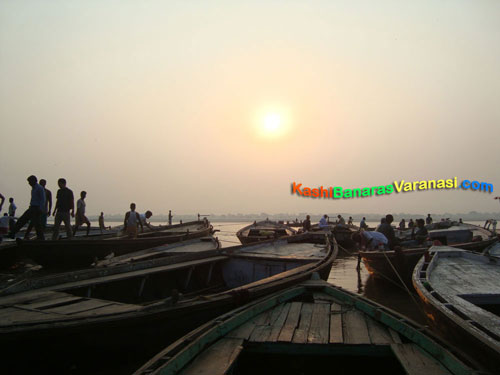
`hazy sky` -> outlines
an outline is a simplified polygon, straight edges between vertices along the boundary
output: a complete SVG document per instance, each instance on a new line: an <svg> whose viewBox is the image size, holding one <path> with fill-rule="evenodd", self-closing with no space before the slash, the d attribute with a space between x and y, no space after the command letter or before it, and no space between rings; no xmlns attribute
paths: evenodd
<svg viewBox="0 0 500 375"><path fill-rule="evenodd" d="M7 197L14 196L22 212L29 202L30 188L25 179L31 174L47 179L49 189L56 193L56 179L64 176L75 195L86 189L88 214L125 212L130 202L135 201L140 211L191 213L310 212L429 212L500 211L493 197L500 194L498 141L500 134L500 1L254 1L250 2L224 1L4 1L0 2L0 192ZM496 187L493 194L464 191L426 191L360 199L336 200L302 198L289 194L292 180L311 187L332 186L355 188L390 184L395 180L436 179L454 177L490 182ZM268 113L279 117L283 131L272 138L261 133Z"/></svg>

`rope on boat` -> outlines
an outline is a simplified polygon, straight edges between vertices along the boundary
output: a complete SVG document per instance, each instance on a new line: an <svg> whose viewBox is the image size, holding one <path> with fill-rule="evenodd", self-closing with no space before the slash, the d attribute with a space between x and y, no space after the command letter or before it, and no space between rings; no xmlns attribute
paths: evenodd
<svg viewBox="0 0 500 375"><path fill-rule="evenodd" d="M403 286L411 298L413 302L417 305L418 309L425 315L425 312L423 308L418 302L407 286L404 282L402 278L395 268L385 252L386 251L382 251L387 261L396 275Z"/></svg>

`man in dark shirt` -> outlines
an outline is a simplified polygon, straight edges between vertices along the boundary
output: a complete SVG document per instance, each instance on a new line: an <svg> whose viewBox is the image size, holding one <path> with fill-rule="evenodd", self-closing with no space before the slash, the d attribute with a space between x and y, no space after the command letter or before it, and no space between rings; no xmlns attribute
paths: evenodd
<svg viewBox="0 0 500 375"><path fill-rule="evenodd" d="M28 183L32 187L31 194L30 206L23 214L16 223L13 228L10 234L10 238L14 238L16 233L29 221L31 221L36 230L37 235L37 239L44 240L44 236L43 229L41 223L41 218L45 205L45 193L43 187L37 183L37 177L32 175L27 178Z"/></svg>
<svg viewBox="0 0 500 375"><path fill-rule="evenodd" d="M377 231L385 235L388 240L388 245L390 249L394 249L394 246L398 243L398 239L396 238L394 230L391 225L394 219L392 215L388 214L385 218L385 222L384 222L378 226Z"/></svg>
<svg viewBox="0 0 500 375"><path fill-rule="evenodd" d="M311 226L310 215L307 215L305 220L303 222L303 230L306 232L311 230Z"/></svg>
<svg viewBox="0 0 500 375"><path fill-rule="evenodd" d="M428 232L425 226L425 224L424 219L416 219L417 229L414 235L412 232L412 239L414 239L419 243L417 244L421 244L427 239L428 235Z"/></svg>
<svg viewBox="0 0 500 375"><path fill-rule="evenodd" d="M425 222L426 222L427 225L432 224L433 220L430 214L428 214L428 215Z"/></svg>
<svg viewBox="0 0 500 375"><path fill-rule="evenodd" d="M59 229L61 222L64 222L65 227L68 239L72 237L72 232L70 220L70 210L71 212L71 216L74 217L74 197L73 193L70 189L66 187L66 181L63 177L58 180L58 185L60 189L58 190L56 198L57 199L55 207L53 214L55 218L54 221L54 226L52 239L57 241L59 234Z"/></svg>

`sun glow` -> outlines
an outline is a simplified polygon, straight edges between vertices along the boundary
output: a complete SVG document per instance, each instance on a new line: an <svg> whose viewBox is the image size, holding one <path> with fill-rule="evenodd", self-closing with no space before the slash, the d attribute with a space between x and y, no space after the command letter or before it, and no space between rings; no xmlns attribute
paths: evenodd
<svg viewBox="0 0 500 375"><path fill-rule="evenodd" d="M257 127L259 135L264 138L271 139L279 138L283 136L287 133L288 129L288 122L286 118L285 114L277 111L267 111L258 115L258 122Z"/></svg>

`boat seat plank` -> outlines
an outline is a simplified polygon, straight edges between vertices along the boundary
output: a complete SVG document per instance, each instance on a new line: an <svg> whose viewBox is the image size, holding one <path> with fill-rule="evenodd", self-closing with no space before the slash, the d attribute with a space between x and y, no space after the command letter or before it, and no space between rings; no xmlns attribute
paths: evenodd
<svg viewBox="0 0 500 375"><path fill-rule="evenodd" d="M391 348L408 375L418 375L422 374L431 375L446 375L451 374L448 370L441 366L436 360L425 354L413 343L406 344L392 344Z"/></svg>
<svg viewBox="0 0 500 375"><path fill-rule="evenodd" d="M337 301L333 298L333 297L327 294L323 293L314 292L313 294L313 298L315 303L325 303L330 304Z"/></svg>
<svg viewBox="0 0 500 375"><path fill-rule="evenodd" d="M367 325L364 314L362 312L355 310L350 310L343 313L344 342L347 344L370 344L370 339Z"/></svg>
<svg viewBox="0 0 500 375"><path fill-rule="evenodd" d="M72 296L71 294L61 292L47 291L41 291L38 290L30 292L1 297L0 300L0 306L9 306L35 303L48 301L59 298L65 297Z"/></svg>
<svg viewBox="0 0 500 375"><path fill-rule="evenodd" d="M98 300L92 299L88 300L84 300L72 304L60 306L44 310L44 311L68 315L82 312L114 304L114 302L108 301Z"/></svg>
<svg viewBox="0 0 500 375"><path fill-rule="evenodd" d="M61 316L57 314L53 313L49 313L41 311L26 310L14 307L9 307L0 310L0 327L7 327L13 324L20 323L24 323L28 321L32 323L39 321L43 321L59 319Z"/></svg>
<svg viewBox="0 0 500 375"><path fill-rule="evenodd" d="M239 355L243 349L243 339L229 338L226 337L221 339L200 353L196 358L185 370L180 373L182 375L222 375L228 373Z"/></svg>
<svg viewBox="0 0 500 375"><path fill-rule="evenodd" d="M332 303L330 307L330 322L329 343L343 343L343 335L342 318L342 314L341 305L336 303Z"/></svg>
<svg viewBox="0 0 500 375"><path fill-rule="evenodd" d="M96 315L101 316L122 313L133 311L137 311L140 310L141 306L136 305L113 303L107 305L103 305L92 309L78 312L71 314L72 318L74 316L78 317L87 316L92 316Z"/></svg>
<svg viewBox="0 0 500 375"><path fill-rule="evenodd" d="M369 316L365 316L366 321L371 342L376 345L389 345L395 342L387 329L382 325L370 317Z"/></svg>
<svg viewBox="0 0 500 375"><path fill-rule="evenodd" d="M311 320L311 324L307 338L307 343L313 343L324 344L328 343L329 337L330 311L330 305L325 303L315 303L313 307L313 311Z"/></svg>
<svg viewBox="0 0 500 375"><path fill-rule="evenodd" d="M292 341L294 343L307 343L307 339L311 323L312 318L313 306L315 304L309 303L303 303L302 308L300 314L300 320L298 328L295 330Z"/></svg>
<svg viewBox="0 0 500 375"><path fill-rule="evenodd" d="M19 307L25 307L31 309L42 309L40 310L46 309L51 307L55 307L72 302L74 303L75 302L79 300L83 300L85 298L71 295L67 295L69 296L60 297L41 302L31 303L27 304L23 304Z"/></svg>
<svg viewBox="0 0 500 375"><path fill-rule="evenodd" d="M284 325L278 337L278 342L291 342L296 328L298 324L300 316L300 312L302 307L302 302L292 302L289 311Z"/></svg>

